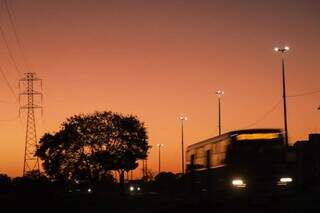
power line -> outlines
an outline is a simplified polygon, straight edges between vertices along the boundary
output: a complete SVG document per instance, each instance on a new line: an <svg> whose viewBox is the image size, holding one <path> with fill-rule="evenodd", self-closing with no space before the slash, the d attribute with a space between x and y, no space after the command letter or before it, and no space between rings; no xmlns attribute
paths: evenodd
<svg viewBox="0 0 320 213"><path fill-rule="evenodd" d="M12 6L10 9L8 2L6 1L8 0L4 0L5 7L13 30L17 43L19 48L25 65L28 70L30 69L29 63L25 55L24 49L20 38L18 32L16 22L15 14Z"/></svg>
<svg viewBox="0 0 320 213"><path fill-rule="evenodd" d="M253 126L257 124L263 120L265 119L265 117L275 110L278 105L283 101L281 100L279 100L276 104L271 107L273 108L271 108L265 113L260 117L262 118L260 118L251 124L246 126L246 127L243 128L248 128Z"/></svg>
<svg viewBox="0 0 320 213"><path fill-rule="evenodd" d="M294 95L286 96L291 98L292 97L297 97L310 95L318 93L320 93L320 90L315 90L313 91L307 92Z"/></svg>
<svg viewBox="0 0 320 213"><path fill-rule="evenodd" d="M6 38L3 28L0 22L0 32L4 42L5 42L5 45L7 49L12 62L15 68L16 73L18 76L19 78L20 73L21 73L14 58L13 54L9 46L8 41Z"/></svg>
<svg viewBox="0 0 320 213"><path fill-rule="evenodd" d="M17 97L14 91L14 89L13 89L5 75L3 70L1 66L0 67L0 71L3 78L3 79L11 92L15 99L16 101L17 99Z"/></svg>

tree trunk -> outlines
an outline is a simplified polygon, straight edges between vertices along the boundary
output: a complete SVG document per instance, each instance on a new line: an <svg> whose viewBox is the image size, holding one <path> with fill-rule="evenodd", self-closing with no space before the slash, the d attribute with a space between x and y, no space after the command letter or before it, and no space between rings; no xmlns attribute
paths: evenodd
<svg viewBox="0 0 320 213"><path fill-rule="evenodd" d="M125 177L124 170L121 170L119 171L120 175L120 193L123 197L125 194Z"/></svg>

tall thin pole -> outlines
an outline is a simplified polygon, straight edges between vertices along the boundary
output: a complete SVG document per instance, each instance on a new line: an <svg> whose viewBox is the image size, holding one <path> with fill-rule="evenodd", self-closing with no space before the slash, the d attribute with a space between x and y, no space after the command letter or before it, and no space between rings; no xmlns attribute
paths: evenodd
<svg viewBox="0 0 320 213"><path fill-rule="evenodd" d="M221 100L220 100L223 95L224 95L224 91L220 90L218 90L217 92L216 90L216 94L218 97L218 127L219 135L221 135Z"/></svg>
<svg viewBox="0 0 320 213"><path fill-rule="evenodd" d="M162 172L161 171L161 146L162 148L163 144L157 144L158 148L159 146L158 153L158 173Z"/></svg>
<svg viewBox="0 0 320 213"><path fill-rule="evenodd" d="M285 144L288 148L289 143L288 140L288 132L287 119L287 115L286 98L286 86L285 73L285 69L284 54L288 52L290 48L287 46L286 46L282 48L276 47L275 46L274 51L281 53L281 57L282 73L282 89L283 95L284 119L284 136Z"/></svg>
<svg viewBox="0 0 320 213"><path fill-rule="evenodd" d="M219 114L218 118L219 128L219 135L221 135L221 105L220 96L218 99L218 106Z"/></svg>
<svg viewBox="0 0 320 213"><path fill-rule="evenodd" d="M179 118L181 122L181 171L183 175L185 173L184 162L184 125L183 125L185 120L186 122L188 119L187 117L182 115L182 116L179 117Z"/></svg>
<svg viewBox="0 0 320 213"><path fill-rule="evenodd" d="M143 179L147 178L148 172L147 163L147 159L143 159L145 160L142 160L142 165L143 163L142 167L143 165Z"/></svg>
<svg viewBox="0 0 320 213"><path fill-rule="evenodd" d="M148 174L148 163L147 165L148 159L145 159L145 175L147 178Z"/></svg>
<svg viewBox="0 0 320 213"><path fill-rule="evenodd" d="M288 145L288 134L287 119L287 115L286 98L286 87L285 74L285 70L284 57L282 53L282 75L283 91L283 99L284 115L284 120L285 136L285 143L287 147Z"/></svg>
<svg viewBox="0 0 320 213"><path fill-rule="evenodd" d="M182 149L181 149L182 163L181 161L182 165L181 163L182 174L184 174L184 136L183 121L185 120L181 120L181 139L182 137L181 145Z"/></svg>

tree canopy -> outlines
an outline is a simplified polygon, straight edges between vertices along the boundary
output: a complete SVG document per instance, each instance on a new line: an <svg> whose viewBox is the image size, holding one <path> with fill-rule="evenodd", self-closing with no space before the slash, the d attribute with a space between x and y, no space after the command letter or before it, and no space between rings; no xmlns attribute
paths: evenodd
<svg viewBox="0 0 320 213"><path fill-rule="evenodd" d="M54 179L69 181L95 181L100 179L113 170L117 170L122 172L131 170L137 167L137 160L146 158L148 149L148 139L146 129L136 116L128 115L107 111L105 112L96 112L92 114L84 114L76 115L67 119L61 126L60 130L55 133L45 133L40 140L36 154L43 162L43 167L48 176Z"/></svg>

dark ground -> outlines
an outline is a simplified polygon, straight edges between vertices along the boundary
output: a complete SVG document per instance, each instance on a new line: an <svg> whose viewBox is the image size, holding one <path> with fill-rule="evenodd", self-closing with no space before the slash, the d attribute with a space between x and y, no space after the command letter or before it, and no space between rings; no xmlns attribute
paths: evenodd
<svg viewBox="0 0 320 213"><path fill-rule="evenodd" d="M313 188L305 191L294 194L289 197L278 199L268 199L245 201L236 200L231 202L221 201L216 203L205 201L201 201L196 197L190 198L180 195L176 195L168 194L164 195L152 194L143 194L125 197L105 195L89 194L58 194L46 193L34 195L28 194L8 194L0 196L0 212L30 212L53 213L64 212L73 213L92 212L143 213L151 212L155 213L166 212L224 212L253 212L258 213L265 212L280 213L293 212L320 212L320 189Z"/></svg>

